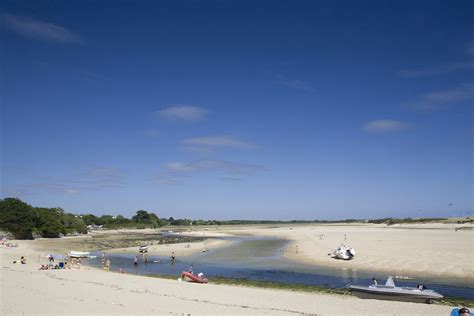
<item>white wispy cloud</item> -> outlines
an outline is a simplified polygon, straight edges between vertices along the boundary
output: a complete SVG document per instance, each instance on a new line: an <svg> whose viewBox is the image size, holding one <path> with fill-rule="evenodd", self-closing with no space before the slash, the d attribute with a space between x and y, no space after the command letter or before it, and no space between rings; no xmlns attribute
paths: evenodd
<svg viewBox="0 0 474 316"><path fill-rule="evenodd" d="M400 131L405 130L411 127L411 125L400 121L387 119L383 119L379 120L375 120L368 122L363 126L363 130L367 132L374 133L384 133Z"/></svg>
<svg viewBox="0 0 474 316"><path fill-rule="evenodd" d="M59 42L64 43L82 43L83 39L80 35L64 27L27 17L23 17L6 13L0 15L0 18L8 29L19 35L35 39Z"/></svg>
<svg viewBox="0 0 474 316"><path fill-rule="evenodd" d="M168 170L177 174L187 174L196 172L217 171L229 174L247 175L251 175L257 173L257 172L266 170L264 166L253 164L235 162L224 160L203 159L188 163L172 162L167 165Z"/></svg>
<svg viewBox="0 0 474 316"><path fill-rule="evenodd" d="M147 180L150 180L156 183L166 185L171 185L178 184L179 182L179 181L171 177L167 177L159 175L156 175Z"/></svg>
<svg viewBox="0 0 474 316"><path fill-rule="evenodd" d="M86 176L94 177L102 179L112 179L116 180L119 179L123 179L125 173L123 170L111 167L93 167L86 171L84 174Z"/></svg>
<svg viewBox="0 0 474 316"><path fill-rule="evenodd" d="M226 135L222 135L218 136L213 136L190 138L184 139L181 143L192 148L200 148L204 147L203 149L210 148L223 147L246 148L251 148L256 146L252 144Z"/></svg>
<svg viewBox="0 0 474 316"><path fill-rule="evenodd" d="M276 83L297 89L303 90L308 92L312 92L316 90L308 83L308 82L300 80L292 79L290 79L283 75L279 74L277 75L276 76Z"/></svg>
<svg viewBox="0 0 474 316"><path fill-rule="evenodd" d="M426 76L446 74L458 71L474 70L474 62L465 62L463 63L454 63L446 65L430 67L415 69L410 69L399 71L399 75L406 77L422 77Z"/></svg>
<svg viewBox="0 0 474 316"><path fill-rule="evenodd" d="M198 171L198 166L192 163L191 163L171 162L167 164L167 169L173 172L181 173L185 173Z"/></svg>
<svg viewBox="0 0 474 316"><path fill-rule="evenodd" d="M29 181L9 187L10 192L15 192L19 195L24 195L39 194L42 192L47 192L63 194L78 194L87 191L99 191L105 189L123 188L127 183L125 176L126 172L120 169L109 167L88 167L68 177L58 178L37 174L32 174L32 179L36 179L33 181Z"/></svg>
<svg viewBox="0 0 474 316"><path fill-rule="evenodd" d="M20 190L24 193L29 193L27 194L35 193L43 191L55 193L72 194L77 194L83 191L88 191L93 189L86 187L81 187L63 183L58 183L53 181L51 182L45 182L35 183L23 186Z"/></svg>
<svg viewBox="0 0 474 316"><path fill-rule="evenodd" d="M411 105L414 109L419 110L436 110L440 109L447 108L470 101L474 100L474 84L469 83L461 85L455 88L431 92L424 94L419 97L418 101L412 103Z"/></svg>
<svg viewBox="0 0 474 316"><path fill-rule="evenodd" d="M188 105L171 105L171 106L155 112L156 115L161 118L171 120L197 121L202 119L206 115L207 111L200 107Z"/></svg>

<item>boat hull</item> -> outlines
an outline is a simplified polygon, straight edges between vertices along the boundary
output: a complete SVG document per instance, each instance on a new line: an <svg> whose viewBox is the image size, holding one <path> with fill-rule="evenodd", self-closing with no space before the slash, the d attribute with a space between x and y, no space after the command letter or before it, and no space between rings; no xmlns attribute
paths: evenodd
<svg viewBox="0 0 474 316"><path fill-rule="evenodd" d="M68 254L69 257L74 258L89 258L90 256L90 252L84 252L74 251L70 251Z"/></svg>
<svg viewBox="0 0 474 316"><path fill-rule="evenodd" d="M405 290L402 288L375 288L359 286L350 286L351 293L357 297L364 299L369 299L388 300L409 302L430 303L434 300L438 300L443 298L443 296L435 291L427 290L417 290L413 288L408 288Z"/></svg>
<svg viewBox="0 0 474 316"><path fill-rule="evenodd" d="M184 271L181 273L181 277L185 280L189 282L202 283L208 283L208 279L206 278L202 278L189 272Z"/></svg>

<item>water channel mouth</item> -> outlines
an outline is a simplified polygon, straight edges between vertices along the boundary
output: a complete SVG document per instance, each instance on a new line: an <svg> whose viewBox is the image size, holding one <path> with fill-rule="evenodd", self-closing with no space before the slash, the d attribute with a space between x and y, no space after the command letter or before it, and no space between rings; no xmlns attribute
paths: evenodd
<svg viewBox="0 0 474 316"><path fill-rule="evenodd" d="M228 246L184 257L178 257L173 261L168 256L161 256L147 255L147 262L144 261L145 256L139 255L139 264L134 266L134 259L137 254L108 254L114 271L122 269L125 273L133 273L141 275L162 275L179 277L181 272L189 270L191 266L195 274L202 272L212 283L212 278L226 278L309 286L320 286L335 289L345 288L349 284L368 285L374 276L380 280L384 280L387 275L370 274L351 269L330 268L305 264L290 260L283 256L283 250L289 241L283 239L255 237L230 237L232 243ZM396 280L397 286L414 286L418 283L422 283L445 296L474 300L474 287L457 284L452 284L443 280L417 279L415 280ZM88 264L97 267L102 267L101 252L96 252L97 258L88 260Z"/></svg>

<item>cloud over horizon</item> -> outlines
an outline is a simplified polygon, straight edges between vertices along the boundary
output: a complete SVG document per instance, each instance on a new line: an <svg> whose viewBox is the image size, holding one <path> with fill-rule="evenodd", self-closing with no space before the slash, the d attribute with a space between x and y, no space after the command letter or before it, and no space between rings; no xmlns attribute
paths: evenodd
<svg viewBox="0 0 474 316"><path fill-rule="evenodd" d="M437 110L451 107L474 99L474 84L471 83L467 84L463 84L455 88L445 90L429 92L420 96L418 101L412 103L412 107L416 110Z"/></svg>
<svg viewBox="0 0 474 316"><path fill-rule="evenodd" d="M167 168L168 170L177 174L187 174L197 172L215 171L219 171L228 174L248 175L252 175L260 171L267 170L264 166L253 164L235 162L224 160L203 159L188 163L174 162L168 163Z"/></svg>
<svg viewBox="0 0 474 316"><path fill-rule="evenodd" d="M309 83L305 81L292 79L288 79L286 76L279 74L277 75L276 76L276 83L289 87L295 88L296 89L303 90L309 92L314 92L315 90Z"/></svg>
<svg viewBox="0 0 474 316"><path fill-rule="evenodd" d="M190 138L184 139L181 143L188 146L192 146L192 148L197 147L211 148L222 147L245 148L252 148L256 146L252 144L244 141L242 141L227 135L220 136L213 136Z"/></svg>
<svg viewBox="0 0 474 316"><path fill-rule="evenodd" d="M84 40L80 35L64 27L27 17L23 17L6 13L2 13L0 17L6 27L15 33L19 35L35 39L66 43L82 43Z"/></svg>
<svg viewBox="0 0 474 316"><path fill-rule="evenodd" d="M156 111L155 113L158 117L169 120L197 121L203 119L207 112L206 110L202 108L197 106L185 105L170 105L170 106L161 110Z"/></svg>
<svg viewBox="0 0 474 316"><path fill-rule="evenodd" d="M384 133L400 131L405 130L411 127L411 125L400 121L387 119L383 119L379 120L375 120L368 122L363 126L363 130L367 132L374 133Z"/></svg>

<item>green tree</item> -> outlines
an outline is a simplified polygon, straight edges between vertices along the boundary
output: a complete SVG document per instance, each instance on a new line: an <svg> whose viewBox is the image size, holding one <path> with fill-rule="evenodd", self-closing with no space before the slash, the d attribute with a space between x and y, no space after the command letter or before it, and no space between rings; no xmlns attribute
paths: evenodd
<svg viewBox="0 0 474 316"><path fill-rule="evenodd" d="M0 201L0 228L4 229L12 233L16 238L25 239L33 239L33 234L36 230L36 225L39 216L37 210L28 204L16 198L6 198Z"/></svg>
<svg viewBox="0 0 474 316"><path fill-rule="evenodd" d="M65 234L65 228L61 220L61 214L58 213L56 209L42 208L36 208L38 213L37 230L41 233L42 237L51 238L56 237L60 237L61 234Z"/></svg>
<svg viewBox="0 0 474 316"><path fill-rule="evenodd" d="M159 219L157 215L153 213L148 213L148 212L144 210L140 210L135 213L137 214L132 217L133 221L140 224L145 224L146 226L150 226L154 228L160 227L159 223Z"/></svg>

